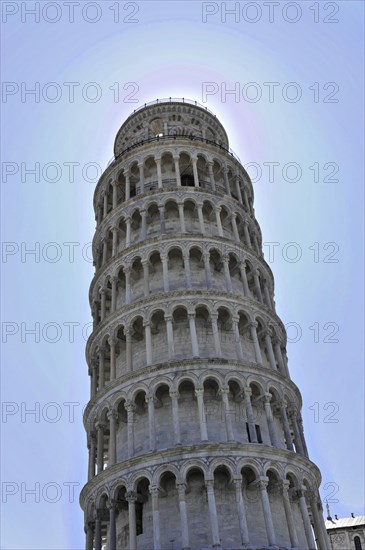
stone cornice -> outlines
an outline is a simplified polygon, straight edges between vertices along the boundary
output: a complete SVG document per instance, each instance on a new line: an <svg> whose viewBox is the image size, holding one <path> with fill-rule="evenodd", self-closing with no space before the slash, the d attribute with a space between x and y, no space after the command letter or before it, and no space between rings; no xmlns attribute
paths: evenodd
<svg viewBox="0 0 365 550"><path fill-rule="evenodd" d="M102 336L104 331L117 320L123 318L134 311L140 311L147 306L157 303L161 304L161 300L172 302L174 298L178 298L184 301L192 300L195 298L203 298L219 301L224 301L229 304L242 304L245 310L251 312L252 316L262 313L272 319L273 324L280 327L282 335L282 343L286 346L286 332L285 327L278 315L267 306L255 300L245 297L240 294L230 294L216 290L202 290L194 289L186 290L165 292L145 298L124 306L120 309L110 315L103 321L98 326L92 333L87 341L86 350L86 357L89 357L90 349L95 340Z"/></svg>
<svg viewBox="0 0 365 550"><path fill-rule="evenodd" d="M170 371L174 374L187 371L191 372L192 367L198 368L205 367L206 369L213 368L228 372L237 370L246 374L257 374L271 380L275 381L280 385L284 384L288 388L296 395L298 402L299 410L302 406L302 398L299 390L294 382L279 372L262 366L256 363L250 363L240 360L235 360L218 358L216 359L190 358L192 359L179 360L160 363L134 371L129 372L109 383L89 401L84 411L83 420L86 429L89 416L93 408L107 399L119 389L122 391L122 386L128 386L128 384L137 383L141 380L145 380L154 375L165 375Z"/></svg>
<svg viewBox="0 0 365 550"><path fill-rule="evenodd" d="M262 471L276 463L281 465L282 469L288 466L300 471L307 476L309 480L318 487L321 481L321 475L317 466L304 456L294 452L260 444L248 443L202 443L197 445L175 447L170 449L147 453L124 461L108 468L96 476L85 485L80 494L80 504L83 509L88 498L95 497L107 484L110 488L120 479L127 479L140 470L147 471L153 476L153 471L162 465L167 465L174 462L181 463L190 460L199 459L205 462L207 469L209 469L209 463L214 459L225 458L229 455L231 462L237 465L243 459L247 459L247 466L252 459L257 466L261 463Z"/></svg>
<svg viewBox="0 0 365 550"><path fill-rule="evenodd" d="M243 252L254 263L258 261L262 266L264 271L266 271L270 278L273 289L274 287L274 277L270 267L262 256L258 256L255 251L242 243L238 243L227 238L216 236L212 237L199 234L175 233L173 234L163 234L146 240L142 242L138 242L130 246L118 254L108 260L95 274L90 286L89 293L89 298L90 306L92 303L92 296L95 286L112 266L135 252L156 246L178 241L179 242L183 241L195 243L197 242L201 244L204 238L204 242L221 245L223 244Z"/></svg>

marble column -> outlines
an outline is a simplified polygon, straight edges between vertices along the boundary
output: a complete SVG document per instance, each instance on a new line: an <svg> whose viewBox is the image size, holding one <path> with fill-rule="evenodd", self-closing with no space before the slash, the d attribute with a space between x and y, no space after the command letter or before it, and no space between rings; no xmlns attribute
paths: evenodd
<svg viewBox="0 0 365 550"><path fill-rule="evenodd" d="M247 387L248 388L244 388L244 397L246 412L247 420L249 431L251 442L252 443L258 443L256 431L254 418L251 400L252 391L251 388Z"/></svg>
<svg viewBox="0 0 365 550"><path fill-rule="evenodd" d="M149 441L150 451L155 451L156 447L155 428L155 400L153 396L151 395L146 396L146 401L148 405L148 414L149 436Z"/></svg>
<svg viewBox="0 0 365 550"><path fill-rule="evenodd" d="M208 170L211 187L212 191L214 191L216 190L216 186L215 181L213 170L213 162L208 162Z"/></svg>
<svg viewBox="0 0 365 550"><path fill-rule="evenodd" d="M146 356L146 363L149 367L152 363L152 348L151 331L151 327L150 322L144 322L145 336Z"/></svg>
<svg viewBox="0 0 365 550"><path fill-rule="evenodd" d="M241 541L242 545L249 545L249 534L247 525L246 512L242 492L242 477L238 478L234 478L233 481L235 488L235 494L237 509L240 531Z"/></svg>
<svg viewBox="0 0 365 550"><path fill-rule="evenodd" d="M111 232L112 230L112 254L113 258L115 256L117 252L118 242L118 228L116 227L112 227Z"/></svg>
<svg viewBox="0 0 365 550"><path fill-rule="evenodd" d="M164 292L168 292L169 290L169 286L168 267L168 260L167 255L163 254L160 255L161 259L163 271L163 280Z"/></svg>
<svg viewBox="0 0 365 550"><path fill-rule="evenodd" d="M100 348L99 355L99 390L103 388L104 387L105 379L105 369L104 371L105 365L105 350L104 348Z"/></svg>
<svg viewBox="0 0 365 550"><path fill-rule="evenodd" d="M157 169L158 187L159 188L161 189L163 187L162 180L161 162L161 158L159 157L155 157L155 160Z"/></svg>
<svg viewBox="0 0 365 550"><path fill-rule="evenodd" d="M145 298L149 296L149 262L147 259L143 259L145 260L142 260L143 271L144 289L144 296Z"/></svg>
<svg viewBox="0 0 365 550"><path fill-rule="evenodd" d="M242 204L243 204L242 196L240 186L239 176L237 174L235 177L236 192L238 197L239 202Z"/></svg>
<svg viewBox="0 0 365 550"><path fill-rule="evenodd" d="M94 538L94 522L87 522L86 527L85 525L86 540L86 544L85 549L88 550L93 550L94 546L93 540Z"/></svg>
<svg viewBox="0 0 365 550"><path fill-rule="evenodd" d="M115 380L116 378L116 338L111 337L110 339L109 337L110 349L110 380L111 382Z"/></svg>
<svg viewBox="0 0 365 550"><path fill-rule="evenodd" d="M309 499L312 515L314 526L314 531L316 536L319 543L319 550L329 550L328 540L328 536L325 529L323 527L324 523L323 518L320 513L318 507L318 497L313 493L309 495Z"/></svg>
<svg viewBox="0 0 365 550"><path fill-rule="evenodd" d="M126 241L125 248L129 247L131 243L131 218L128 216L125 221L126 225Z"/></svg>
<svg viewBox="0 0 365 550"><path fill-rule="evenodd" d="M280 344L277 338L275 338L274 341L274 347L276 359L278 363L279 366L279 370L282 375L285 375L285 368L282 356Z"/></svg>
<svg viewBox="0 0 365 550"><path fill-rule="evenodd" d="M232 293L233 291L233 289L231 277L229 267L229 256L224 256L223 259L223 263L224 269L225 279L227 290L227 292Z"/></svg>
<svg viewBox="0 0 365 550"><path fill-rule="evenodd" d="M143 161L142 163L138 163L139 173L140 192L142 195L144 192L144 185L145 181L144 176L144 166Z"/></svg>
<svg viewBox="0 0 365 550"><path fill-rule="evenodd" d="M95 434L96 433L92 432L89 435L89 452L88 477L88 481L90 481L95 475L95 469L96 449L96 445Z"/></svg>
<svg viewBox="0 0 365 550"><path fill-rule="evenodd" d="M265 522L267 537L269 546L276 546L276 539L273 522L270 504L268 495L267 490L268 482L268 478L264 479L259 479L258 485L260 492L263 511L264 518Z"/></svg>
<svg viewBox="0 0 365 550"><path fill-rule="evenodd" d="M140 241L142 241L146 240L147 236L147 213L146 209L142 208L140 211L141 219L141 226L140 237Z"/></svg>
<svg viewBox="0 0 365 550"><path fill-rule="evenodd" d="M180 224L181 233L185 233L186 231L184 215L184 210L183 203L178 203L178 207Z"/></svg>
<svg viewBox="0 0 365 550"><path fill-rule="evenodd" d="M111 279L111 284L112 288L111 295L111 311L113 314L116 310L117 306L117 294L118 282L118 278L114 276Z"/></svg>
<svg viewBox="0 0 365 550"><path fill-rule="evenodd" d="M124 266L123 271L124 269L125 279L125 301L126 305L130 304L131 300L131 284L130 282L131 270L130 266Z"/></svg>
<svg viewBox="0 0 365 550"><path fill-rule="evenodd" d="M242 262L240 262L239 266L240 270L242 283L244 296L247 298L249 298L250 294L248 284L246 272L246 265L244 261Z"/></svg>
<svg viewBox="0 0 365 550"><path fill-rule="evenodd" d="M287 450L294 451L294 449L291 436L289 424L286 410L286 406L284 402L282 402L279 404L281 416L286 443Z"/></svg>
<svg viewBox="0 0 365 550"><path fill-rule="evenodd" d="M228 171L226 167L224 167L223 170L223 174L226 191L227 195L230 196L231 196L231 191L228 176Z"/></svg>
<svg viewBox="0 0 365 550"><path fill-rule="evenodd" d="M95 517L95 550L102 550L102 542L101 523L101 519L100 510L96 510Z"/></svg>
<svg viewBox="0 0 365 550"><path fill-rule="evenodd" d="M264 336L266 348L269 360L270 366L274 371L277 371L276 364L276 362L272 345L271 334L272 334L270 330L266 330L265 332L264 330Z"/></svg>
<svg viewBox="0 0 365 550"><path fill-rule="evenodd" d="M257 334L257 328L258 324L257 322L253 322L249 325L250 327L251 339L254 345L255 355L257 363L261 365L263 364L261 352Z"/></svg>
<svg viewBox="0 0 365 550"><path fill-rule="evenodd" d="M289 410L289 415L293 429L294 435L294 439L296 451L300 454L304 455L304 452L301 439L296 417L297 413L295 409L293 408Z"/></svg>
<svg viewBox="0 0 365 550"><path fill-rule="evenodd" d="M108 502L109 512L109 527L108 546L108 550L117 550L116 537L116 506L115 502L112 500Z"/></svg>
<svg viewBox="0 0 365 550"><path fill-rule="evenodd" d="M153 532L154 550L161 550L160 533L160 529L159 506L159 488L156 486L150 486L150 492L152 496L152 512L153 528Z"/></svg>
<svg viewBox="0 0 365 550"><path fill-rule="evenodd" d="M101 321L104 321L106 314L106 292L104 288L102 288L100 289L101 301Z"/></svg>
<svg viewBox="0 0 365 550"><path fill-rule="evenodd" d="M232 323L235 342L236 351L237 355L237 358L241 360L243 359L243 353L240 336L238 323L239 325L239 316L232 316Z"/></svg>
<svg viewBox="0 0 365 550"><path fill-rule="evenodd" d="M107 425L103 422L97 422L96 424L97 436L97 474L99 474L103 471L104 467L104 431Z"/></svg>
<svg viewBox="0 0 365 550"><path fill-rule="evenodd" d="M283 480L281 486L281 491L283 498L284 507L288 529L290 538L291 546L293 548L299 548L299 543L298 538L295 526L295 523L292 511L293 507L289 497L289 486L290 484L288 480Z"/></svg>
<svg viewBox="0 0 365 550"><path fill-rule="evenodd" d="M131 328L129 327L124 327L124 332L126 339L126 371L130 373L133 369L132 350L132 335Z"/></svg>
<svg viewBox="0 0 365 550"><path fill-rule="evenodd" d="M123 173L125 177L125 199L126 201L130 199L130 174L129 170L124 170Z"/></svg>
<svg viewBox="0 0 365 550"><path fill-rule="evenodd" d="M204 253L203 257L204 259L204 263L206 279L207 288L209 291L212 287L212 281L210 265L210 257L209 253Z"/></svg>
<svg viewBox="0 0 365 550"><path fill-rule="evenodd" d="M316 550L316 547L313 534L311 525L308 512L305 496L304 497L306 488L303 486L297 493L299 500L299 505L302 517L307 542L309 550Z"/></svg>
<svg viewBox="0 0 365 550"><path fill-rule="evenodd" d="M181 482L176 482L176 486L178 493L179 503L180 519L182 539L182 550L190 550L189 534L188 521L185 496L186 487L185 483Z"/></svg>
<svg viewBox="0 0 365 550"><path fill-rule="evenodd" d="M166 233L165 216L165 207L163 206L158 206L160 217L160 230L161 234L162 234Z"/></svg>
<svg viewBox="0 0 365 550"><path fill-rule="evenodd" d="M171 398L172 406L172 415L174 435L175 441L175 445L180 445L181 443L180 427L179 416L179 411L178 402L179 394L177 390L170 390L169 394Z"/></svg>
<svg viewBox="0 0 365 550"><path fill-rule="evenodd" d="M128 443L128 458L132 458L134 454L134 415L136 408L136 404L131 401L126 401L124 405L127 412L127 421Z"/></svg>
<svg viewBox="0 0 365 550"><path fill-rule="evenodd" d="M240 241L237 225L236 219L236 215L237 214L233 213L231 215L231 223L232 225L234 238L237 243L241 242Z"/></svg>
<svg viewBox="0 0 365 550"><path fill-rule="evenodd" d="M117 411L108 411L109 427L110 434L109 439L109 448L108 467L113 466L116 462L116 435L118 415Z"/></svg>
<svg viewBox="0 0 365 550"><path fill-rule="evenodd" d="M265 400L264 405L267 422L269 431L271 445L277 448L280 448L280 445L276 430L270 402L273 396L269 393L265 393L264 398Z"/></svg>
<svg viewBox="0 0 365 550"><path fill-rule="evenodd" d="M252 246L249 232L248 225L249 227L249 222L246 220L245 219L243 226L244 233L245 243L248 247L252 248Z"/></svg>
<svg viewBox="0 0 365 550"><path fill-rule="evenodd" d="M180 187L181 185L180 171L179 162L179 157L173 157L175 169L176 181L177 187Z"/></svg>
<svg viewBox="0 0 365 550"><path fill-rule="evenodd" d="M107 215L108 197L106 192L104 190L103 195L103 217L105 218Z"/></svg>
<svg viewBox="0 0 365 550"><path fill-rule="evenodd" d="M235 441L233 431L231 415L231 411L229 405L229 388L221 388L220 393L222 398L225 420L226 431L227 437L227 441L229 442L233 442Z"/></svg>
<svg viewBox="0 0 365 550"><path fill-rule="evenodd" d="M203 213L202 208L204 207L200 204L197 205L198 212L198 216L200 228L200 232L204 235L205 233L205 227Z"/></svg>
<svg viewBox="0 0 365 550"><path fill-rule="evenodd" d="M184 263L184 267L186 280L186 285L188 290L190 290L192 287L191 273L190 266L190 262L189 253L185 253L183 259Z"/></svg>
<svg viewBox="0 0 365 550"><path fill-rule="evenodd" d="M173 359L174 355L174 346L173 331L172 316L170 315L166 315L165 313L166 330L167 334L168 352L168 357L169 359Z"/></svg>
<svg viewBox="0 0 365 550"><path fill-rule="evenodd" d="M196 157L192 157L193 172L194 180L194 185L195 187L199 187L199 179L197 165L197 159Z"/></svg>
<svg viewBox="0 0 365 550"><path fill-rule="evenodd" d="M115 179L112 183L113 194L112 195L112 207L114 210L117 206L117 197L118 187L118 183Z"/></svg>
<svg viewBox="0 0 365 550"><path fill-rule="evenodd" d="M208 441L207 427L205 410L204 399L204 389L202 388L196 388L195 392L197 399L199 418L199 422L201 437L201 441Z"/></svg>
<svg viewBox="0 0 365 550"><path fill-rule="evenodd" d="M259 274L257 269L254 269L253 272L254 281L257 300L261 303L263 303L263 299L261 290Z"/></svg>
<svg viewBox="0 0 365 550"><path fill-rule="evenodd" d="M212 545L213 548L221 548L220 541L217 512L216 505L214 490L214 479L206 479L205 483L206 487L208 504L210 520L211 527Z"/></svg>
<svg viewBox="0 0 365 550"><path fill-rule="evenodd" d="M221 208L219 207L215 207L215 211L216 221L218 233L219 236L222 237L224 236L223 231L223 229L220 216Z"/></svg>
<svg viewBox="0 0 365 550"><path fill-rule="evenodd" d="M215 352L217 357L222 357L221 347L218 328L217 322L218 316L219 315L215 313L210 315L211 320L212 330L214 342Z"/></svg>
<svg viewBox="0 0 365 550"><path fill-rule="evenodd" d="M137 495L134 491L130 491L126 493L126 499L128 503L129 521L129 543L128 550L137 550L137 546L136 523L136 513L135 504L137 500Z"/></svg>
<svg viewBox="0 0 365 550"><path fill-rule="evenodd" d="M192 346L192 353L193 357L198 357L200 356L199 351L195 321L195 313L188 313L189 324L190 328L190 334Z"/></svg>

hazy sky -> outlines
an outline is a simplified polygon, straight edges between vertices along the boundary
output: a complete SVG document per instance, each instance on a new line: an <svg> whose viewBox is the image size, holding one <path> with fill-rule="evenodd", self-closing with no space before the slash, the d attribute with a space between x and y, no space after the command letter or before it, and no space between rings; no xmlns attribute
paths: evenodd
<svg viewBox="0 0 365 550"><path fill-rule="evenodd" d="M96 180L112 156L114 136L126 117L137 107L156 98L184 97L199 101L215 112L227 130L230 143L254 181L256 216L262 228L265 256L275 275L277 312L288 328L289 370L303 397L304 428L311 458L321 469L323 478L321 497L330 501L333 515L363 514L363 419L363 163L363 1L322 2L83 2L3 2L2 197L2 437L2 515L1 548L8 550L76 550L84 547L83 518L77 499L87 473L87 449L81 414L90 393L84 349L91 319L87 291L93 275L89 246L95 226L92 199Z"/></svg>

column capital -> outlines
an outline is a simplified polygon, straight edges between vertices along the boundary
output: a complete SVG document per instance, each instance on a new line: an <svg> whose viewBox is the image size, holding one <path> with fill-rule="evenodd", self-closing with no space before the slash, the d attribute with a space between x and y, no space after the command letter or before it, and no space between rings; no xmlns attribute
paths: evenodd
<svg viewBox="0 0 365 550"><path fill-rule="evenodd" d="M197 388L195 389L195 393L198 397L199 395L203 396L204 394L204 388Z"/></svg>
<svg viewBox="0 0 365 550"><path fill-rule="evenodd" d="M289 480L281 480L280 488L283 495L286 494L288 494L289 490L290 484Z"/></svg>
<svg viewBox="0 0 365 550"><path fill-rule="evenodd" d="M152 402L154 405L157 401L157 400L155 396L148 394L145 395L145 400L148 404Z"/></svg>
<svg viewBox="0 0 365 550"><path fill-rule="evenodd" d="M205 485L207 492L213 492L214 490L214 479L208 478L206 479L205 480Z"/></svg>
<svg viewBox="0 0 365 550"><path fill-rule="evenodd" d="M188 318L189 320L194 319L194 321L196 316L195 312L188 312Z"/></svg>
<svg viewBox="0 0 365 550"><path fill-rule="evenodd" d="M267 477L263 476L257 482L257 487L262 491L266 491L269 483L269 479Z"/></svg>
<svg viewBox="0 0 365 550"><path fill-rule="evenodd" d="M153 499L153 497L158 498L160 493L161 493L161 489L160 487L156 485L152 486L150 484L149 489L149 491Z"/></svg>
<svg viewBox="0 0 365 550"><path fill-rule="evenodd" d="M131 413L135 411L136 409L136 404L134 402L130 401L126 401L124 405L125 410L129 413Z"/></svg>
<svg viewBox="0 0 365 550"><path fill-rule="evenodd" d="M254 328L257 329L258 325L259 324L255 321L251 321L248 325L250 328Z"/></svg>
<svg viewBox="0 0 365 550"><path fill-rule="evenodd" d="M170 389L169 394L171 398L175 398L177 399L179 398L179 394L178 390L171 390Z"/></svg>
<svg viewBox="0 0 365 550"><path fill-rule="evenodd" d="M115 510L116 508L116 503L114 499L108 499L107 506L107 507L111 512L111 510Z"/></svg>
<svg viewBox="0 0 365 550"><path fill-rule="evenodd" d="M107 418L110 420L113 419L118 422L119 416L118 412L114 410L109 410L107 414Z"/></svg>
<svg viewBox="0 0 365 550"><path fill-rule="evenodd" d="M243 390L245 397L251 397L252 393L252 389L249 387L244 387Z"/></svg>
<svg viewBox="0 0 365 550"><path fill-rule="evenodd" d="M107 425L105 422L101 421L97 421L95 425L96 429L99 430L104 431L106 429Z"/></svg>
<svg viewBox="0 0 365 550"><path fill-rule="evenodd" d="M136 502L138 497L136 492L134 491L127 491L125 495L125 500L126 498L127 502L135 503Z"/></svg>
<svg viewBox="0 0 365 550"><path fill-rule="evenodd" d="M267 391L264 395L265 403L269 403L269 405L272 398L272 394L268 392Z"/></svg>
<svg viewBox="0 0 365 550"><path fill-rule="evenodd" d="M124 328L123 326L123 331L125 336L128 337L126 336L131 336L132 332L132 328L129 326L125 326Z"/></svg>
<svg viewBox="0 0 365 550"><path fill-rule="evenodd" d="M176 483L176 487L178 491L179 500L184 500L187 487L187 485L185 482L181 481L177 482Z"/></svg>
<svg viewBox="0 0 365 550"><path fill-rule="evenodd" d="M272 337L272 329L270 328L265 328L262 332L262 333L264 337L269 336L271 339Z"/></svg>

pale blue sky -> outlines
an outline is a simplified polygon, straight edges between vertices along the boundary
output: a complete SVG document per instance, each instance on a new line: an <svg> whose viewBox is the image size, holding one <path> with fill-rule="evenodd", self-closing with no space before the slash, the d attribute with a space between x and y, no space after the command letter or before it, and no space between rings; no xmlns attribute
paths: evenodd
<svg viewBox="0 0 365 550"><path fill-rule="evenodd" d="M264 172L254 184L256 214L266 243L278 242L271 267L275 276L277 311L285 324L291 323L289 338L294 340L294 324L301 326L301 339L288 345L290 371L303 396L304 427L311 458L322 469L323 481L322 497L332 499L331 510L340 516L363 513L363 387L363 106L363 2L328 3L298 2L301 14L282 1L270 23L268 7L256 1L256 13L244 10L247 2L240 2L240 12L222 21L221 3L192 1L119 3L119 22L114 22L116 2L94 2L98 9L80 1L71 24L64 2L39 14L39 23L23 10L35 2L3 2L3 81L7 82L2 105L3 136L2 235L3 246L2 317L3 338L2 395L8 415L3 416L2 487L3 491L1 548L8 550L76 550L84 547L83 518L77 499L87 472L87 448L80 414L88 399L89 389L82 328L91 321L87 292L94 271L86 253L94 231L92 162L104 167L112 156L115 132L134 108L159 97L185 97L205 103L223 122L233 148L243 163L258 163ZM296 182L284 181L281 169L292 161L299 165L303 176ZM282 257L290 242L296 242L303 255L295 264ZM39 322L40 342L24 331ZM273 181L269 182L268 162L280 163ZM38 182L27 171L38 161L41 174ZM40 502L25 491L40 483ZM203 83L210 83L216 94L202 97ZM23 414L39 402L40 418ZM24 90L34 87L39 85L39 103ZM237 84L240 96L222 95L223 88L232 89ZM39 262L24 250L40 246ZM69 502L69 484L77 484L75 502ZM325 342L338 325L337 342ZM69 176L69 163L77 163L73 180ZM74 82L74 102L69 101L70 82ZM258 102L250 102L256 89L262 94ZM219 11L202 20L202 10ZM74 340L69 342L70 323L74 323ZM268 82L276 83L271 102ZM289 101L299 89L302 97L296 102ZM71 244L75 243L73 263L69 261ZM73 406L76 418L69 422ZM93 103L94 92L102 95ZM60 100L51 102L56 92ZM248 171L255 177L254 165Z"/></svg>

